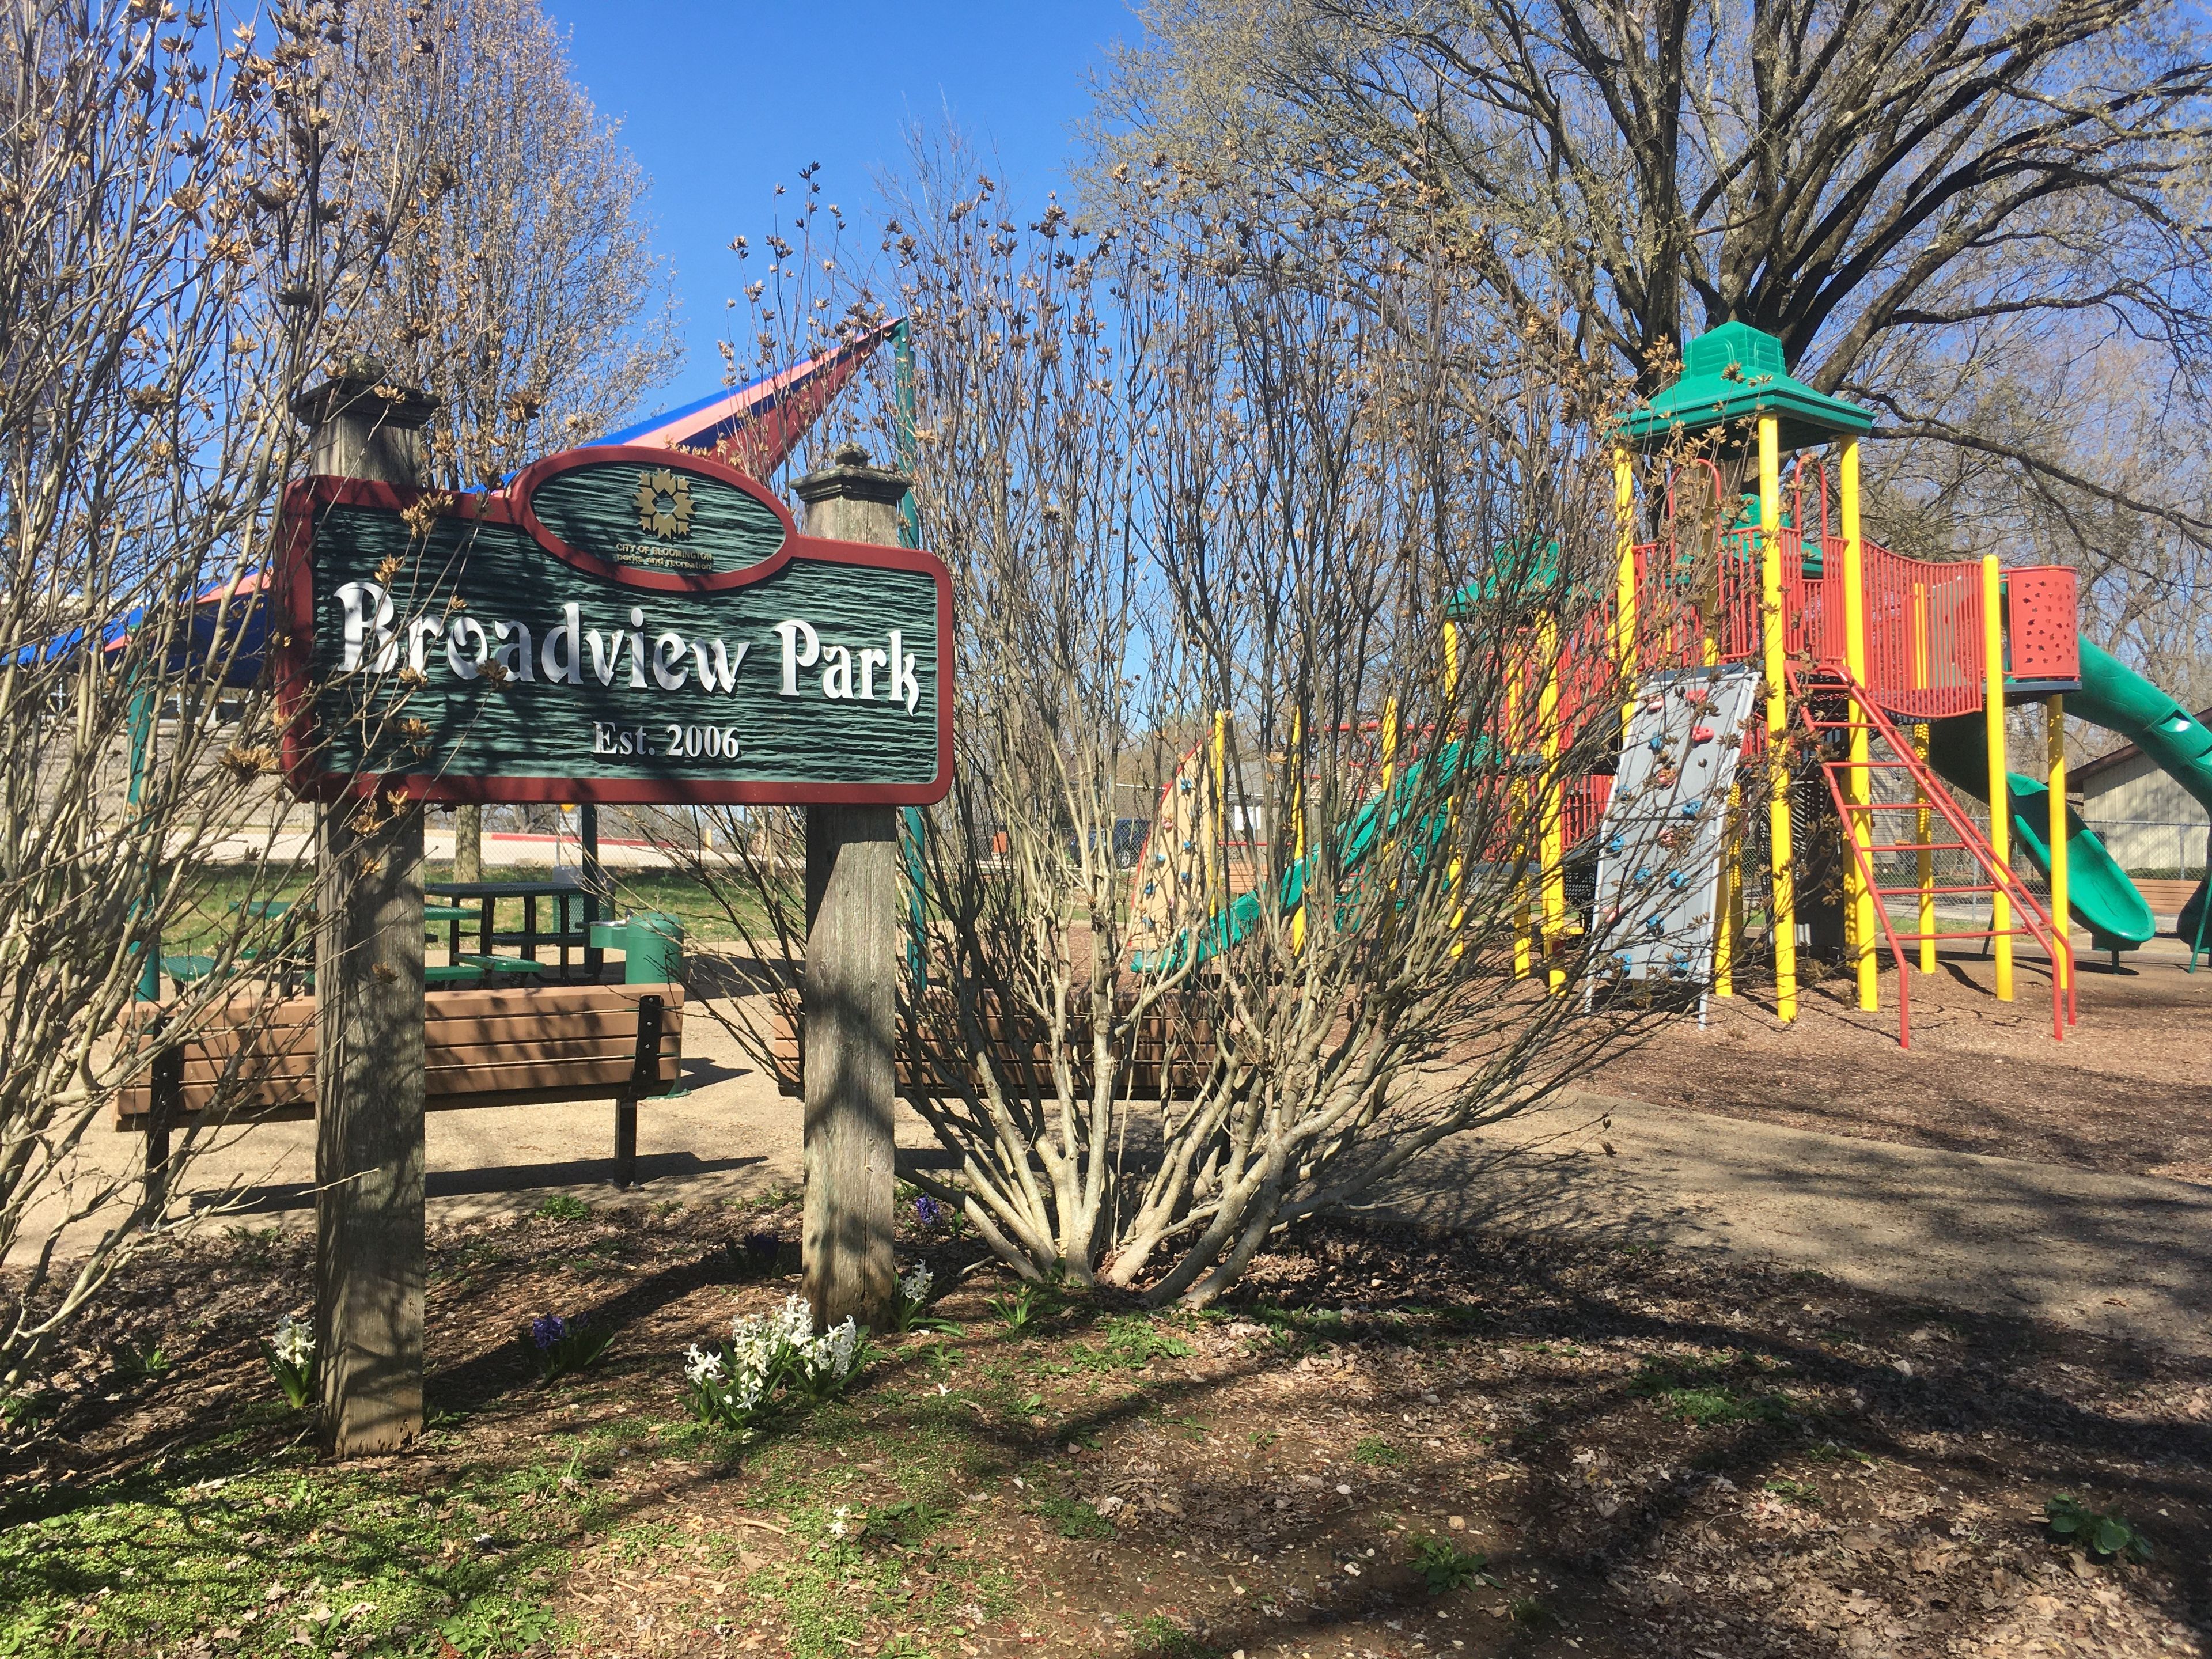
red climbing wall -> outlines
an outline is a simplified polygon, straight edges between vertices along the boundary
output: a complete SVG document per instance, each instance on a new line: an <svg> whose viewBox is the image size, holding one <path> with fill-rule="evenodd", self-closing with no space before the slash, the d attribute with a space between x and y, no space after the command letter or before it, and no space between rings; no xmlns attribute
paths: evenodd
<svg viewBox="0 0 2212 1659"><path fill-rule="evenodd" d="M2075 572L2062 566L2016 567L2005 572L2009 677L2017 681L2076 681L2080 677Z"/></svg>

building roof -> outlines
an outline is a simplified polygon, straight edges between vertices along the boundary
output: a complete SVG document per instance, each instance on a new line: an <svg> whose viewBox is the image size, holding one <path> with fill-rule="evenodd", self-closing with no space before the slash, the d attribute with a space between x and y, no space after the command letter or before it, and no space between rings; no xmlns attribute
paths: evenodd
<svg viewBox="0 0 2212 1659"><path fill-rule="evenodd" d="M2138 744L2130 740L2111 750L2078 766L2069 768L2067 781L2069 793L2142 757L2143 752ZM2196 713L2195 718L2199 724L2212 726L2212 706Z"/></svg>

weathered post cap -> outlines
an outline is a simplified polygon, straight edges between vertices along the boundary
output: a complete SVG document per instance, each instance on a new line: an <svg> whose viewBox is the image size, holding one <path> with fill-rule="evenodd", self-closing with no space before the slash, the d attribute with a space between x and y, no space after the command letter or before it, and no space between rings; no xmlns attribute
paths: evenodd
<svg viewBox="0 0 2212 1659"><path fill-rule="evenodd" d="M325 378L304 389L291 400L294 414L312 428L310 471L320 475L361 478L416 488L426 483L422 428L439 407L439 400L420 389L392 380L382 361L362 353L349 353L332 362Z"/></svg>
<svg viewBox="0 0 2212 1659"><path fill-rule="evenodd" d="M342 415L372 416L376 424L407 430L420 429L440 406L440 399L419 388L393 380L382 360L362 352L343 353L331 362L324 378L308 386L292 398L290 406L296 417L311 427L319 427Z"/></svg>
<svg viewBox="0 0 2212 1659"><path fill-rule="evenodd" d="M868 451L859 442L847 441L834 450L832 465L805 475L793 483L793 492L809 505L830 500L854 500L896 507L912 487L912 479L897 471L871 465Z"/></svg>

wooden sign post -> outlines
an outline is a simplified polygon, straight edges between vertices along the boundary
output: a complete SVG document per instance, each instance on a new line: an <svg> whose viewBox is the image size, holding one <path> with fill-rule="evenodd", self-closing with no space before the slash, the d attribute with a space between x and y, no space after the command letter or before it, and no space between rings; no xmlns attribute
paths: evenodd
<svg viewBox="0 0 2212 1659"><path fill-rule="evenodd" d="M896 808L887 805L823 805L808 807L805 880L807 933L804 985L803 1284L818 1327L850 1316L880 1330L890 1310L896 1282L894 1140L896 997L902 891ZM794 490L807 505L809 530L842 541L896 544L899 512L910 484L902 476L868 466L866 451L850 445L837 452L836 465L796 481Z"/></svg>
<svg viewBox="0 0 2212 1659"><path fill-rule="evenodd" d="M319 1132L325 1150L319 1316L325 1323L325 1435L339 1452L382 1449L416 1431L422 1414L422 803L794 804L810 808L807 1067L808 1291L820 1316L880 1318L890 1299L893 1000L901 915L895 809L936 802L951 787L951 574L933 555L894 545L904 480L849 457L805 482L811 535L761 485L720 463L671 451L624 447L576 450L533 464L501 491L437 497L415 488L412 432L428 406L362 374L308 393L300 408L317 426L318 473L287 491L272 617L289 782L325 806Z"/></svg>
<svg viewBox="0 0 2212 1659"><path fill-rule="evenodd" d="M320 1358L320 1435L325 1449L342 1457L390 1451L422 1429L425 1263L423 816L420 803L371 793L326 800L318 811L316 904L317 1352ZM311 464L318 475L411 488L420 481L421 428L436 405L416 392L381 386L381 369L366 361L300 395L294 408L313 428Z"/></svg>

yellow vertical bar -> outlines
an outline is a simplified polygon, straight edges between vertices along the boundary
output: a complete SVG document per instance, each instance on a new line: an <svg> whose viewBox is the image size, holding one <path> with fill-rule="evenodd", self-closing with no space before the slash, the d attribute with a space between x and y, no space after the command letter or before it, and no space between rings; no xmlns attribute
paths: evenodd
<svg viewBox="0 0 2212 1659"><path fill-rule="evenodd" d="M2069 986L2071 978L2068 818L2066 801L2067 772L2064 748L2063 696L2052 694L2045 701L2051 906L2057 953L2052 968L2062 989Z"/></svg>
<svg viewBox="0 0 2212 1659"><path fill-rule="evenodd" d="M1621 715L1622 742L1626 742L1635 708L1633 696L1638 665L1638 624L1634 557L1633 501L1633 466L1626 447L1616 447L1613 451L1614 483L1614 510L1617 538L1614 643L1624 697Z"/></svg>
<svg viewBox="0 0 2212 1659"><path fill-rule="evenodd" d="M1916 580L1912 583L1911 600L1912 685L1915 690L1926 690L1929 684L1929 655L1930 638L1928 594L1924 582Z"/></svg>
<svg viewBox="0 0 2212 1659"><path fill-rule="evenodd" d="M1778 459L1778 423L1776 416L1762 414L1757 421L1762 554L1761 621L1765 699L1772 907L1771 927L1775 954L1777 1016L1785 1023L1795 1019L1797 1000L1794 877L1787 741L1786 647L1783 592Z"/></svg>
<svg viewBox="0 0 2212 1659"><path fill-rule="evenodd" d="M1920 934L1919 971L1929 975L1936 972L1936 942L1932 936L1935 931L1934 876L1933 854L1930 846L1933 822L1931 805L1924 784L1915 780L1915 830L1917 896L1917 931ZM1913 727L1913 742L1916 756L1924 771L1927 763L1930 741L1929 722L1916 721Z"/></svg>
<svg viewBox="0 0 2212 1659"><path fill-rule="evenodd" d="M2003 677L2002 570L1997 556L1985 554L1982 562L1982 580L1985 736L1988 756L1988 795L1990 824L1990 842L1999 870L1991 899L1991 926L1996 997L2000 1001L2011 1002L2014 994L2014 959L2010 903L2002 882L2009 877L2009 805Z"/></svg>
<svg viewBox="0 0 2212 1659"><path fill-rule="evenodd" d="M1559 685L1557 620L1548 612L1538 625L1538 653L1544 677L1540 692L1539 714L1543 793L1540 823L1543 951L1547 964L1547 985L1553 995L1565 994L1566 975L1561 955L1565 948L1566 911L1564 878L1563 781L1559 771L1561 744L1559 714Z"/></svg>
<svg viewBox="0 0 2212 1659"><path fill-rule="evenodd" d="M1508 815L1511 828L1510 840L1517 859L1520 851L1521 815L1525 810L1528 789L1520 776L1523 738L1522 728L1525 665L1516 661L1510 665L1506 688L1506 711L1504 744L1508 765L1514 769L1508 787ZM1515 978L1527 978L1532 970L1531 924L1524 860L1519 865L1522 878L1516 882L1513 970Z"/></svg>
<svg viewBox="0 0 2212 1659"><path fill-rule="evenodd" d="M1209 757L1212 791L1212 805L1206 852L1209 877L1209 916L1216 913L1221 906L1223 891L1228 886L1228 839L1225 754L1229 711L1218 709L1214 714Z"/></svg>
<svg viewBox="0 0 2212 1659"><path fill-rule="evenodd" d="M1457 718L1459 670L1458 632L1455 622L1448 619L1443 624L1444 678L1443 707L1439 714L1438 740L1431 752L1440 759L1449 744L1457 741L1455 771L1446 786L1449 791L1448 817L1451 852L1446 876L1455 899L1450 927L1454 939L1450 953L1455 957L1462 954L1463 942L1457 937L1464 921L1464 908L1458 902L1463 878L1463 866L1456 836L1460 821L1459 805L1463 783L1471 769L1472 731L1461 732Z"/></svg>
<svg viewBox="0 0 2212 1659"><path fill-rule="evenodd" d="M1721 843L1721 860L1715 894L1716 935L1714 965L1714 994L1719 997L1733 997L1733 962L1743 931L1742 830L1741 784L1731 783ZM1702 664L1710 669L1721 660L1718 629L1723 613L1726 538L1717 537L1711 592L1698 595Z"/></svg>
<svg viewBox="0 0 2212 1659"><path fill-rule="evenodd" d="M1879 1007L1876 905L1880 896L1864 879L1863 870L1872 868L1869 805L1871 795L1869 714L1853 692L1853 727L1850 734L1847 801L1851 808L1846 827L1856 851L1844 869L1856 970L1858 1006L1869 1012ZM1859 441L1853 436L1844 441L1839 459L1840 526L1844 541L1844 602L1845 664L1856 686L1864 687L1867 680L1867 635L1861 507L1861 461Z"/></svg>
<svg viewBox="0 0 2212 1659"><path fill-rule="evenodd" d="M1729 815L1723 836L1721 861L1715 898L1717 921L1714 992L1717 996L1733 997L1733 960L1742 923L1741 839L1740 831L1741 799L1740 785L1731 783L1728 804Z"/></svg>

